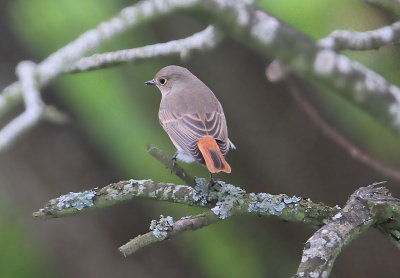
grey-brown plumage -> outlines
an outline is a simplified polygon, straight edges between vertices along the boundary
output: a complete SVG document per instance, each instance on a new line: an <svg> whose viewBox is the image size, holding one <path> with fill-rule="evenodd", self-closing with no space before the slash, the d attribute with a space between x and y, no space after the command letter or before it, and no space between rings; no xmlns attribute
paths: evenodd
<svg viewBox="0 0 400 278"><path fill-rule="evenodd" d="M235 148L228 138L227 124L221 104L210 89L200 80L185 68L171 65L163 68L156 74L153 80L146 82L146 84L154 84L159 88L162 94L162 99L160 104L159 115L160 123L178 150L177 155L178 159L188 162L196 161L202 164L206 164L210 172L217 172L221 171L230 172L230 168L224 158L230 148ZM219 149L215 150L212 138L214 138ZM213 167L207 160L213 161ZM222 156L215 154L220 152ZM206 153L209 149L209 155Z"/></svg>

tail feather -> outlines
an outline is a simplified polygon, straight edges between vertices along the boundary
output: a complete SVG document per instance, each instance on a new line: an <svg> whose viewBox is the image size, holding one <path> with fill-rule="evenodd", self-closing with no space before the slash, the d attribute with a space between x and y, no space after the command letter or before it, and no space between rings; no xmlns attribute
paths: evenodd
<svg viewBox="0 0 400 278"><path fill-rule="evenodd" d="M200 139L197 144L199 149L203 156L208 170L212 173L220 172L222 171L227 173L231 173L231 167L226 161L219 148L216 141L213 137L209 136L205 136Z"/></svg>

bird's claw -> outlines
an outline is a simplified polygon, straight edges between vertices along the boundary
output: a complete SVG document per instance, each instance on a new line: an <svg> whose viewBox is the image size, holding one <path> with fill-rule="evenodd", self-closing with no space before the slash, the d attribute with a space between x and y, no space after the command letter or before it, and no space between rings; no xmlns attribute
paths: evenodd
<svg viewBox="0 0 400 278"><path fill-rule="evenodd" d="M175 153L171 160L172 160L172 164L171 173L172 175L175 171L175 169L177 157L177 153Z"/></svg>

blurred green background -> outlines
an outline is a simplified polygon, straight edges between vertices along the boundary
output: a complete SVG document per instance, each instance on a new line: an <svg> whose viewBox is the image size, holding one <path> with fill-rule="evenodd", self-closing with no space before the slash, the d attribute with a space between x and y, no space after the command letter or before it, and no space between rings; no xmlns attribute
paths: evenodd
<svg viewBox="0 0 400 278"><path fill-rule="evenodd" d="M241 216L146 248L126 259L118 253L117 247L136 235L147 232L150 221L162 214L177 217L198 213L199 209L142 200L82 216L44 221L32 219L31 213L39 208L49 199L68 192L81 190L126 178L150 179L182 183L146 152L145 143L156 144L172 156L174 148L159 124L157 115L160 96L158 89L143 86L163 65L176 64L187 67L213 90L223 105L227 118L230 136L238 149L227 156L232 168L232 174L218 176L253 192L284 193L303 196L332 205L343 205L354 189L385 179L394 196L400 196L400 183L358 162L323 134L298 107L283 84L269 84L263 72L271 60L260 56L228 37L213 51L193 54L183 62L176 57L160 58L87 73L62 76L43 91L46 103L54 104L71 117L67 125L43 124L19 140L11 149L0 155L0 277L291 277L300 261L303 244L313 231L302 225L282 222L275 219ZM81 34L136 1L116 0L87 1L69 0L3 0L0 4L0 88L15 80L14 69L19 61L27 59L39 62ZM257 5L315 39L323 38L336 29L370 30L392 22L392 15L357 1L308 1L302 0L263 1ZM315 88L305 82L298 87L308 93L325 118L361 149L391 165L400 168L399 137L381 126L367 115L336 95L328 88ZM369 231L343 252L335 265L332 277L400 277L399 251L376 231ZM204 28L206 24L183 14L175 14L144 26L129 30L101 47L98 52L128 48L185 37ZM398 44L371 51L345 53L372 68L390 81L399 85ZM183 166L196 176L208 176L206 169L195 164ZM0 120L2 125L20 111L21 107L8 117Z"/></svg>

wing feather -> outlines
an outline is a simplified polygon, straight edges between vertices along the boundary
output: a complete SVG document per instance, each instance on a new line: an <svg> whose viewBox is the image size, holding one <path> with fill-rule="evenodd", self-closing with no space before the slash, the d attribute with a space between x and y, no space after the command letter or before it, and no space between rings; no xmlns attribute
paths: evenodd
<svg viewBox="0 0 400 278"><path fill-rule="evenodd" d="M225 117L221 106L219 105L216 111L210 113L206 113L203 117L199 113L185 114L181 114L163 109L159 110L159 117L160 123L171 139L178 150L182 150L191 155L200 163L205 164L204 159L196 143L204 136L211 136L216 139L218 145L223 155L226 155L229 149L229 140L227 136L227 129Z"/></svg>

